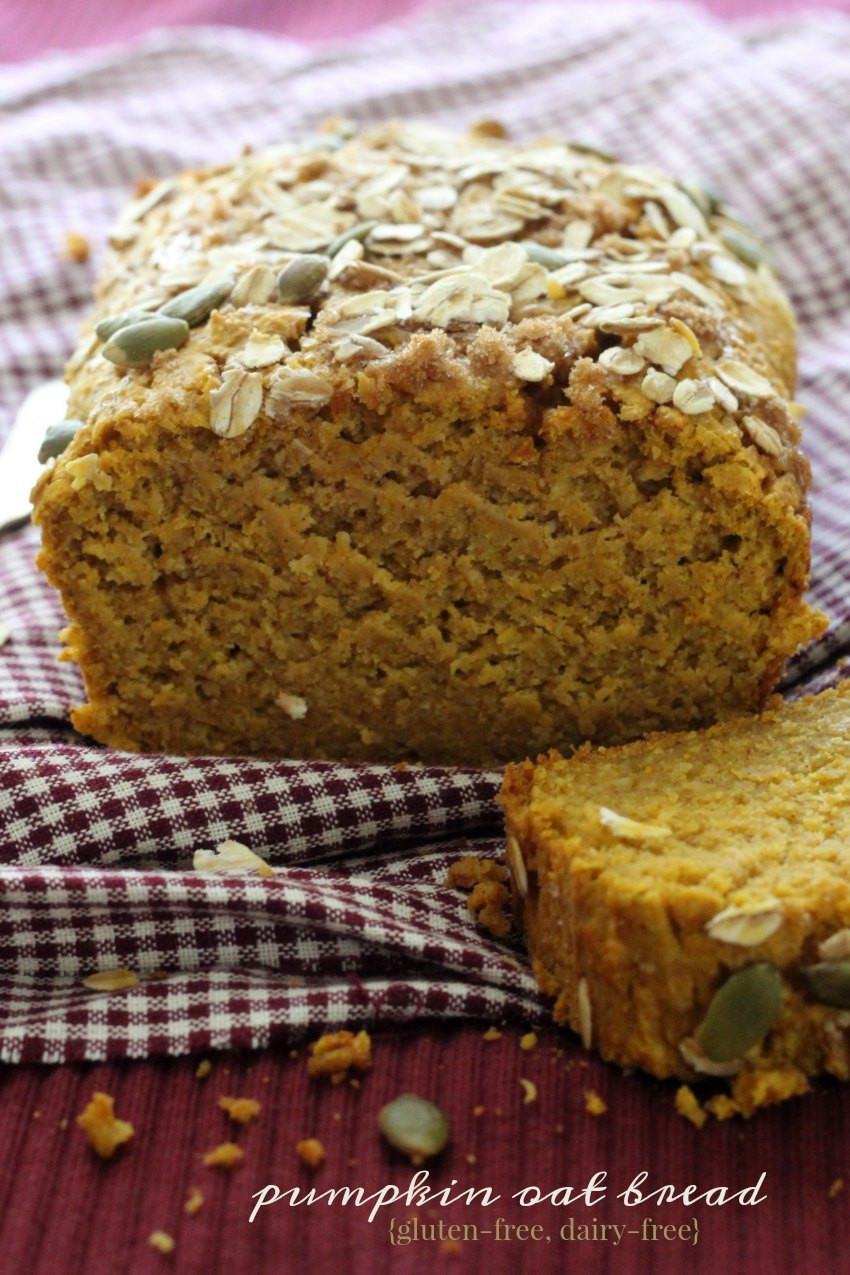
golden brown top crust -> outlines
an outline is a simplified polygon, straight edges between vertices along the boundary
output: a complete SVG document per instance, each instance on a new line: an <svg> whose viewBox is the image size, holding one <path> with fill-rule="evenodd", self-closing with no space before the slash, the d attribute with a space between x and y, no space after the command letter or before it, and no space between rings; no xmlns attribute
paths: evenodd
<svg viewBox="0 0 850 1275"><path fill-rule="evenodd" d="M512 379L547 397L547 406L577 404L600 429L608 419L686 423L688 416L733 446L752 447L767 475L789 472L804 490L808 471L796 448L793 321L785 298L756 241L711 194L643 165L618 163L598 153L547 138L519 146L486 127L461 138L424 124L396 123L355 136L342 124L306 143L281 145L216 169L187 173L156 184L126 208L110 236L113 249L99 289L99 319L132 310L154 311L200 284L219 283L224 298L178 350L161 351L141 367L121 367L101 357L102 343L89 328L69 367L72 415L88 423L66 459L98 449L101 430L121 418L169 420L168 428L209 428L226 439L244 433L258 420L320 411L339 395L380 412L396 393L416 393L425 375L456 374L459 359L498 379ZM298 304L305 269L321 279L312 294ZM279 278L294 262L296 287Z"/></svg>

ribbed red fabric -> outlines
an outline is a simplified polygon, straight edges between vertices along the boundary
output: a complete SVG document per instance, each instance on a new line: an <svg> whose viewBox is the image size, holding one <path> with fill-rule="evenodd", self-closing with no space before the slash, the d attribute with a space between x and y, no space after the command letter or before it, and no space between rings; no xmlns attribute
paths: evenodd
<svg viewBox="0 0 850 1275"><path fill-rule="evenodd" d="M460 1275L573 1272L668 1275L761 1272L767 1275L809 1275L846 1270L848 1173L846 1104L836 1083L762 1114L751 1122L709 1123L699 1132L673 1110L676 1085L623 1074L584 1054L571 1035L544 1029L534 1050L521 1050L516 1028L486 1042L481 1027L400 1029L373 1035L373 1066L357 1088L308 1080L304 1052L292 1059L285 1051L215 1058L208 1078L195 1079L196 1060L54 1068L5 1068L0 1102L2 1269L7 1275L149 1275L171 1269L184 1275L253 1275L455 1271ZM266 1186L321 1193L346 1186L369 1195L391 1185L406 1190L416 1170L379 1138L376 1115L386 1101L409 1090L435 1101L452 1121L451 1145L429 1169L428 1190L456 1195L489 1187L496 1201L462 1200L452 1205L388 1203L369 1221L370 1205L319 1202L292 1207L288 1197L263 1206L251 1224L252 1197ZM97 1161L74 1122L95 1089L114 1095L117 1114L135 1124L135 1137L109 1162ZM740 1190L760 1182L760 1203L664 1203L618 1198L644 1172L643 1195L662 1187ZM255 1097L263 1106L258 1119L239 1130L216 1105L221 1095ZM203 1167L200 1155L235 1134L245 1159L231 1171ZM328 1158L315 1172L300 1164L293 1145L306 1136L320 1138ZM572 1204L511 1198L528 1187L543 1194L573 1186ZM393 1246L390 1231L416 1216L419 1238ZM174 1237L175 1248L169 1259L149 1246L149 1235L158 1229ZM199 1187L205 1202L194 1217L183 1212L189 1188ZM608 1103L605 1113L594 1117L585 1108L589 1090ZM528 1103L522 1078L536 1085L536 1098ZM601 1190L581 1196L596 1173Z"/></svg>

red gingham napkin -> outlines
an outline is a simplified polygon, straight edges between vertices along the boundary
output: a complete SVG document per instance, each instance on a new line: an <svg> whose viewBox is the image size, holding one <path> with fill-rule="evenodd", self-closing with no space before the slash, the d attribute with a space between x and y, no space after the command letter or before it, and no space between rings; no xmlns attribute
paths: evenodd
<svg viewBox="0 0 850 1275"><path fill-rule="evenodd" d="M820 688L843 674L839 657L850 650L850 479L845 477L850 393L850 75L850 20L830 12L730 29L696 9L648 5L485 4L428 11L411 24L310 51L268 37L220 28L153 34L130 47L54 57L0 70L0 107L12 121L0 138L0 438L26 390L60 370L87 305L99 255L86 267L63 260L63 231L82 230L99 246L132 181L306 133L333 112L367 124L389 116L420 116L458 128L495 114L519 137L550 131L704 180L729 196L770 241L800 321L801 398L810 408L806 441L815 474L813 600L833 616L831 632L792 666L787 689ZM0 662L0 1058L52 1061L173 1053L231 1045L257 1046L308 1029L430 1016L537 1017L543 1008L519 947L476 932L460 895L441 884L447 864L461 852L499 853L498 775L488 772L126 755L86 743L67 727L69 706L82 697L77 671L54 660L62 617L55 598L32 568L37 533L29 529L0 538L0 621L13 631ZM228 837L243 841L274 865L271 878L193 872L191 855ZM126 992L96 993L82 986L83 975L122 964L142 979Z"/></svg>

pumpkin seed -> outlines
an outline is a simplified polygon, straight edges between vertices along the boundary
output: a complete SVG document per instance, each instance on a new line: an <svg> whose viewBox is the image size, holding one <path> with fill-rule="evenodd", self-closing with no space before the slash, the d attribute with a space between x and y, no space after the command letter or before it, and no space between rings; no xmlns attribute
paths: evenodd
<svg viewBox="0 0 850 1275"><path fill-rule="evenodd" d="M117 315L101 320L97 325L95 330L99 340L106 341L120 329L156 316L153 311L142 309L131 309Z"/></svg>
<svg viewBox="0 0 850 1275"><path fill-rule="evenodd" d="M850 959L832 962L823 962L805 968L801 971L814 997L823 1004L846 1009L850 1007Z"/></svg>
<svg viewBox="0 0 850 1275"><path fill-rule="evenodd" d="M755 269L764 264L772 268L774 263L764 248L755 238L729 226L723 226L718 229L718 235L728 249L745 264Z"/></svg>
<svg viewBox="0 0 850 1275"><path fill-rule="evenodd" d="M569 260L564 254L557 251L535 241L523 241L521 245L530 261L543 266L549 270L559 269L567 265Z"/></svg>
<svg viewBox="0 0 850 1275"><path fill-rule="evenodd" d="M315 255L303 255L293 259L280 272L277 283L279 299L285 304L298 305L307 302L319 289L327 277L329 266L327 257Z"/></svg>
<svg viewBox="0 0 850 1275"><path fill-rule="evenodd" d="M186 290L159 307L158 314L182 320L192 327L202 324L230 295L235 285L235 280L231 275L194 286Z"/></svg>
<svg viewBox="0 0 850 1275"><path fill-rule="evenodd" d="M348 242L355 241L363 242L378 225L377 220L369 220L355 224L335 237L324 250L326 257L333 258Z"/></svg>
<svg viewBox="0 0 850 1275"><path fill-rule="evenodd" d="M610 163L614 163L618 162L617 157L611 153L600 149L588 144L576 141L568 141L567 144L570 150L593 157L597 158Z"/></svg>
<svg viewBox="0 0 850 1275"><path fill-rule="evenodd" d="M189 324L181 318L158 315L122 328L113 335L103 348L103 357L120 366L142 366L150 361L157 351L180 348L189 336Z"/></svg>
<svg viewBox="0 0 850 1275"><path fill-rule="evenodd" d="M73 419L66 419L49 426L46 432L38 452L38 462L44 464L48 459L58 457L65 451L77 432L85 424L81 420Z"/></svg>
<svg viewBox="0 0 850 1275"><path fill-rule="evenodd" d="M397 1150L418 1160L439 1154L447 1144L450 1133L449 1123L445 1115L431 1102L411 1093L405 1093L381 1108L378 1119L380 1130L385 1139Z"/></svg>
<svg viewBox="0 0 850 1275"><path fill-rule="evenodd" d="M777 967L769 963L758 963L743 968L732 974L714 995L704 1019L696 1034L697 1045L711 1062L728 1062L740 1057L748 1050L762 1041L775 1024L780 1012L782 996L781 976Z"/></svg>
<svg viewBox="0 0 850 1275"><path fill-rule="evenodd" d="M680 180L677 184L691 199L705 216L707 218L718 211L724 202L722 196L712 187L708 183L691 178Z"/></svg>

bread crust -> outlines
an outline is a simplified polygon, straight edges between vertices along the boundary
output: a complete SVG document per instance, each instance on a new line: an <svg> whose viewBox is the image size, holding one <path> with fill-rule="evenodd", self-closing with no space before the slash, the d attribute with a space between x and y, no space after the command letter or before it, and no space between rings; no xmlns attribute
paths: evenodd
<svg viewBox="0 0 850 1275"><path fill-rule="evenodd" d="M550 140L522 147L495 136L454 137L420 125L392 125L347 140L343 131L152 186L120 218L98 292L97 320L133 309L153 311L224 277L231 289L182 345L133 368L110 363L90 324L68 368L72 415L83 422L68 450L45 472L33 495L44 542L39 563L61 592L70 623L64 639L85 676L87 701L72 714L77 729L120 748L189 753L243 753L494 765L547 747L626 740L648 730L694 726L762 705L790 655L825 626L803 601L809 569L808 475L793 404L794 328L787 301L767 264L744 264L725 244L734 226L724 207L644 166L614 163ZM308 298L279 294L277 274L306 257L329 275Z"/></svg>
<svg viewBox="0 0 850 1275"><path fill-rule="evenodd" d="M555 752L508 768L502 789L516 917L526 936L540 988L554 1000L554 1020L570 1026L609 1061L691 1081L712 1076L733 1076L733 1094L742 1112L805 1088L808 1078L826 1072L845 1080L850 1076L847 1010L832 993L834 980L850 973L850 889L847 848L850 816L846 782L850 733L850 684L787 705L776 698L763 714L724 722L702 731L662 734L612 749L583 747L567 761ZM780 1012L768 1031L741 1055L713 1065L700 1051L700 1034L716 994L736 974L755 966L778 971ZM818 990L829 982L826 1001Z"/></svg>

